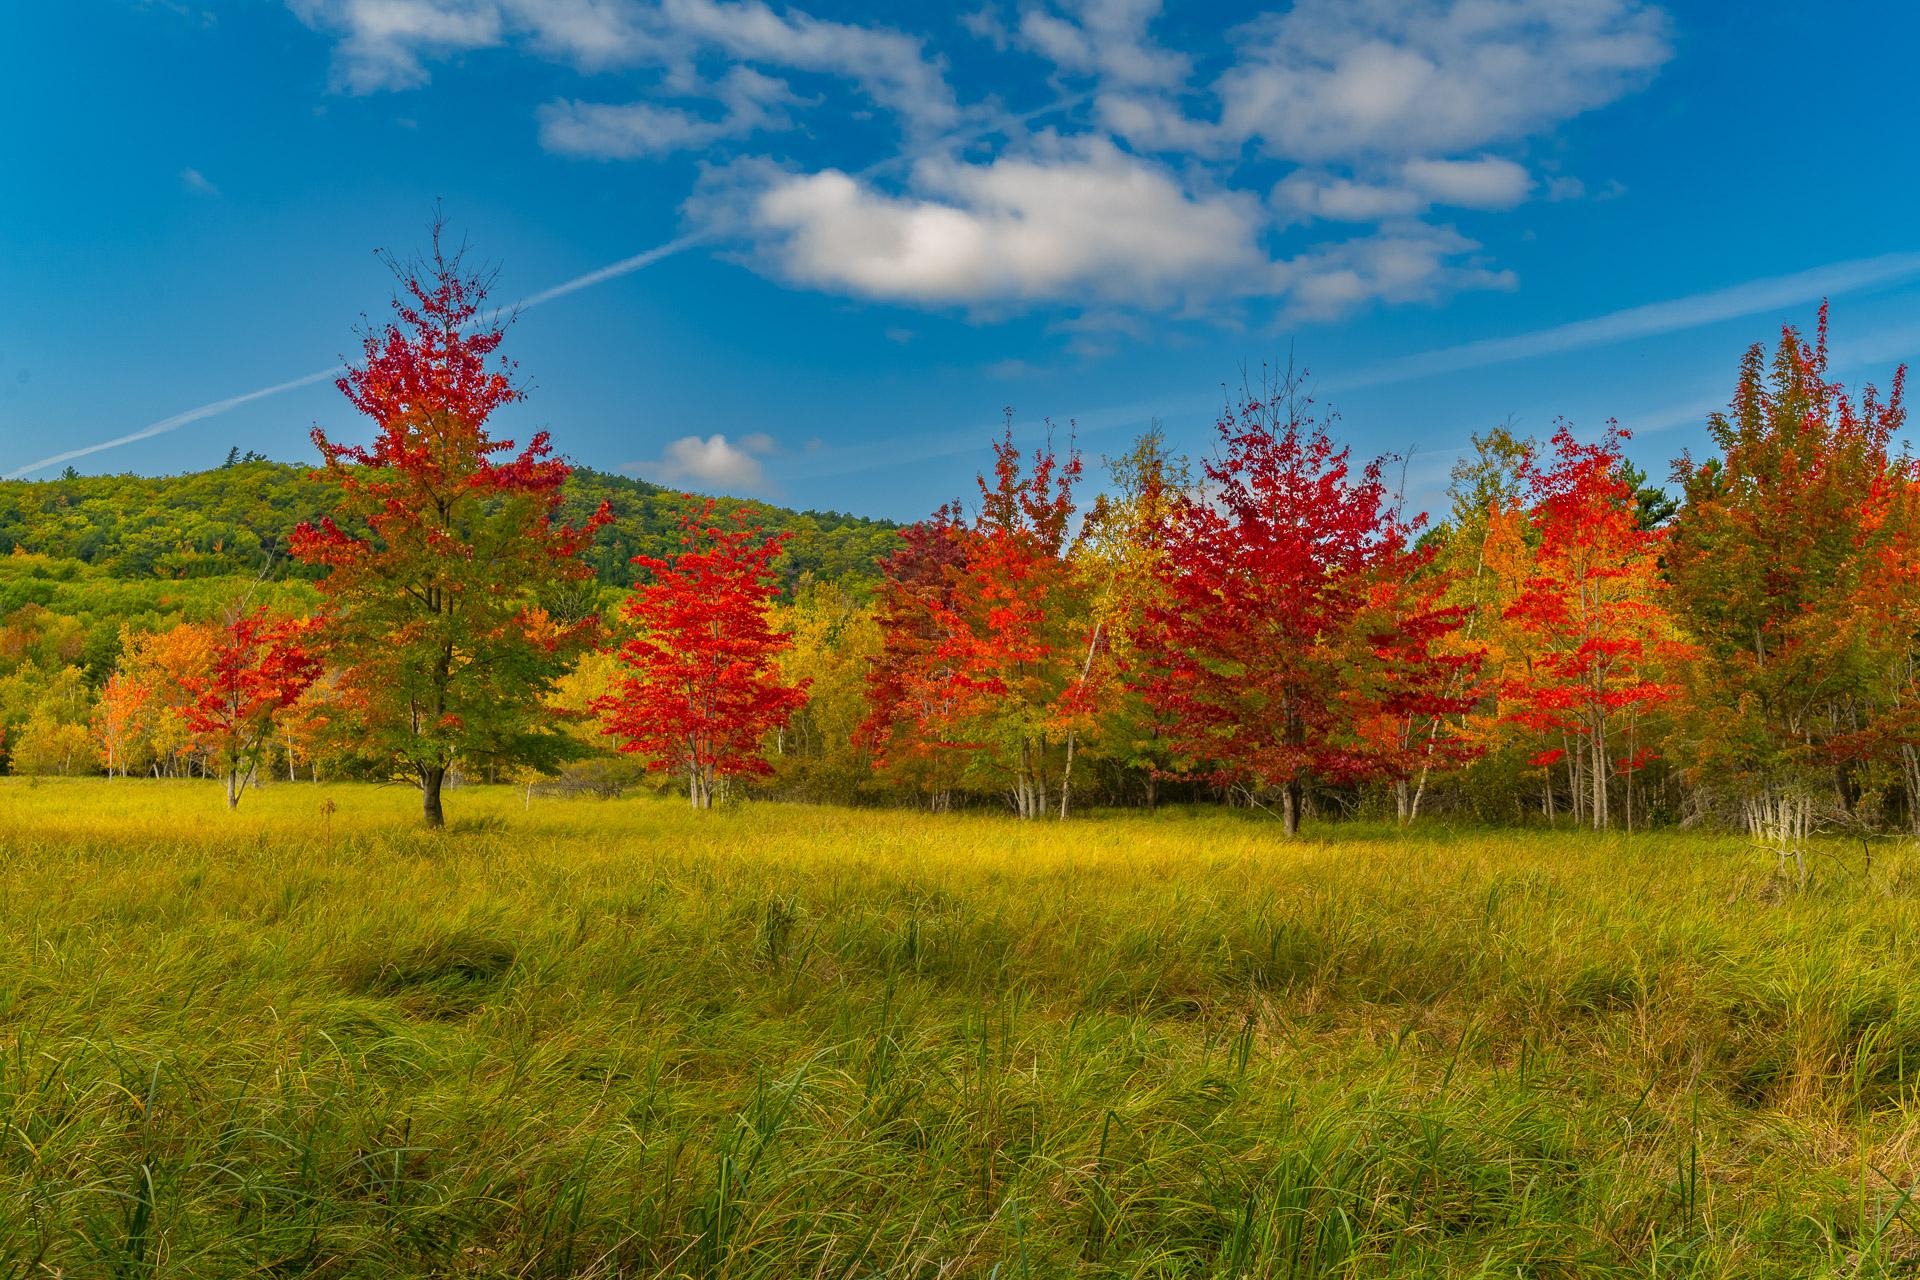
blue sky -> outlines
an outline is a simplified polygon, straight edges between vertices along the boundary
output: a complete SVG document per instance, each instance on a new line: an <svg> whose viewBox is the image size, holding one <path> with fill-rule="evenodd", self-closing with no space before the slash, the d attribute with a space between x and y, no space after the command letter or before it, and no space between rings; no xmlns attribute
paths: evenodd
<svg viewBox="0 0 1920 1280"><path fill-rule="evenodd" d="M1656 475L1727 396L1737 354L1832 296L1836 352L1845 377L1886 381L1895 362L1920 353L1920 246L1909 100L1920 14L1909 6L1648 5L1626 0L1305 0L1291 5L1015 0L933 6L695 0L72 0L14 8L0 50L0 103L11 121L0 199L0 472L181 471L216 464L231 446L309 461L308 429L365 434L321 372L353 349L360 315L379 315L390 284L373 250L418 248L437 199L476 253L499 264L502 301L574 286L523 311L508 344L532 391L501 423L509 435L545 427L576 461L690 487L910 519L969 487L1005 405L1030 438L1049 416L1097 458L1157 415L1177 445L1203 452L1223 384L1292 354L1361 453L1414 451L1409 486L1429 506L1468 433L1502 421L1544 435L1559 414L1590 430L1617 416Z"/></svg>

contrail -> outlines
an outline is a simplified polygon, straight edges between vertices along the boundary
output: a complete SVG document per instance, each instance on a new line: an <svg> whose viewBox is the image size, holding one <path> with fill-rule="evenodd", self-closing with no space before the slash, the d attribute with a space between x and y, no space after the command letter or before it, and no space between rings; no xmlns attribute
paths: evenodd
<svg viewBox="0 0 1920 1280"><path fill-rule="evenodd" d="M676 255L714 237L714 232L703 231L684 235L666 243L528 296L513 305L508 311L524 311L604 282L635 272L666 258Z"/></svg>
<svg viewBox="0 0 1920 1280"><path fill-rule="evenodd" d="M339 376L346 366L336 364L324 370L186 410L119 437L55 454L18 468L0 478L16 480L43 469L167 433L203 419L223 413L244 404ZM506 313L525 310L642 269L691 248L709 238L712 233L702 232L682 236L658 246L538 292L502 310Z"/></svg>
<svg viewBox="0 0 1920 1280"><path fill-rule="evenodd" d="M338 376L345 370L345 365L336 365L307 375L184 411L119 437L55 454L7 473L3 479L21 479L32 472L166 433L202 419L222 413L250 402Z"/></svg>
<svg viewBox="0 0 1920 1280"><path fill-rule="evenodd" d="M337 365L297 378L186 410L124 435L43 458L5 473L0 479L20 479L38 471L169 432L241 405L338 376L346 366ZM502 316L530 309L639 270L720 236L719 229L707 229L685 235L535 293L495 313ZM855 176L868 176L926 154L1067 109L1089 98L1089 93L1070 95L1021 114L997 116L976 129L947 134L925 145L900 152L858 170Z"/></svg>

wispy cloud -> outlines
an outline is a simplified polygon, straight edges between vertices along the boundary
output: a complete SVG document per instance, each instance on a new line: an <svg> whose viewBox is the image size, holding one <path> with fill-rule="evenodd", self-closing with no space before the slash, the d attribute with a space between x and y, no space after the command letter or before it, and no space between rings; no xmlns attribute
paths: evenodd
<svg viewBox="0 0 1920 1280"><path fill-rule="evenodd" d="M217 198L220 194L219 188L198 169L189 167L181 169L179 177L183 187L193 194Z"/></svg>
<svg viewBox="0 0 1920 1280"><path fill-rule="evenodd" d="M1321 383L1331 390L1383 385L1585 349L1691 329L1901 281L1920 274L1920 252L1903 252L1841 262L1660 302L1613 311L1600 316L1503 338L1485 339L1401 357Z"/></svg>
<svg viewBox="0 0 1920 1280"><path fill-rule="evenodd" d="M1920 274L1920 253L1903 253L1843 262L1625 310L1505 338L1485 340L1408 355L1347 376L1315 377L1315 391L1330 392L1406 382L1499 363L1524 360L1691 329L1893 283ZM976 426L852 444L827 450L795 471L797 478L835 477L974 452L999 426L985 421ZM1151 420L1213 413L1222 406L1222 393L1216 391L1162 397L1101 408L1075 416L1075 428L1082 437L1145 426ZM1836 347L1836 360L1848 368L1920 354L1920 324L1891 328ZM1724 400L1701 396L1638 415L1622 414L1622 424L1643 434L1701 422ZM1425 458L1455 458L1465 441L1424 452Z"/></svg>

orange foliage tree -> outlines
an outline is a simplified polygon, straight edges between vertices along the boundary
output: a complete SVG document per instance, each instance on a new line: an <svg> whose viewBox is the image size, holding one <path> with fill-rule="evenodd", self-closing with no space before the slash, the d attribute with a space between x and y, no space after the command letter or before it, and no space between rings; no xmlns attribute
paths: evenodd
<svg viewBox="0 0 1920 1280"><path fill-rule="evenodd" d="M1535 765L1566 764L1577 815L1599 829L1610 825L1612 777L1630 777L1650 760L1653 751L1635 732L1645 712L1674 698L1677 688L1663 673L1679 652L1659 570L1664 534L1643 527L1633 486L1627 481L1621 446L1628 434L1612 425L1597 444L1581 444L1564 424L1554 434L1550 462L1529 456L1519 470L1526 487L1526 507L1495 512L1490 536L1510 549L1531 548L1524 578L1503 612L1522 660L1509 666L1503 690L1509 720L1540 737L1561 742L1535 755Z"/></svg>
<svg viewBox="0 0 1920 1280"><path fill-rule="evenodd" d="M186 674L179 683L186 698L183 710L186 724L225 780L228 808L235 808L246 785L257 771L260 755L282 712L292 706L320 674L320 662L304 644L316 625L312 620L274 619L262 608L238 614L225 628L206 671Z"/></svg>

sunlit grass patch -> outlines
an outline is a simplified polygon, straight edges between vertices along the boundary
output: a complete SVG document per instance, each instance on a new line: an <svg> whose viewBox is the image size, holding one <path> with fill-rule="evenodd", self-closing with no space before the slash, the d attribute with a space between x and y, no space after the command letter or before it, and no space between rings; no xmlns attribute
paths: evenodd
<svg viewBox="0 0 1920 1280"><path fill-rule="evenodd" d="M1899 1275L1913 1263L1920 1019L1913 854L1879 850L1870 871L1837 845L1806 892L1773 892L1765 859L1734 838L1323 826L1290 843L1268 821L1232 814L1101 815L1065 824L765 804L694 815L672 800L533 800L507 789L451 792L452 831L424 834L402 789L274 784L229 814L212 785L81 782L0 785L0 1275L876 1276Z"/></svg>

